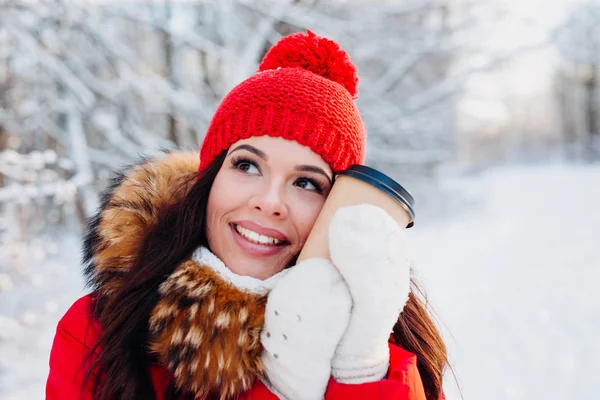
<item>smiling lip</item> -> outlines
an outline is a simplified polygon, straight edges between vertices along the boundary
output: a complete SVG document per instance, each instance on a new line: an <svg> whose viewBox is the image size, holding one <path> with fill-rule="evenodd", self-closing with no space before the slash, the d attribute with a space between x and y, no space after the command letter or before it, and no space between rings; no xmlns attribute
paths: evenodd
<svg viewBox="0 0 600 400"><path fill-rule="evenodd" d="M290 242L287 236L280 231L271 228L267 228L260 225L252 221L247 220L238 221L232 222L233 225L237 225L241 227L255 232L261 235L273 238L283 242L289 243Z"/></svg>
<svg viewBox="0 0 600 400"><path fill-rule="evenodd" d="M247 239L240 234L236 229L236 225L232 223L230 227L235 243L246 253L252 256L259 257L263 257L272 256L281 252L289 246L289 242L283 242L279 245L272 245L260 244L252 242Z"/></svg>

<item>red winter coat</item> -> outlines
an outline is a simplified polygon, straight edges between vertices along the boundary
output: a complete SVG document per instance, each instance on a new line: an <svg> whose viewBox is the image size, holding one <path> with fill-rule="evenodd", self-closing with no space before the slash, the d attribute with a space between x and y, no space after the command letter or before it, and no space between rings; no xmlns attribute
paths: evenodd
<svg viewBox="0 0 600 400"><path fill-rule="evenodd" d="M59 322L50 357L50 371L46 387L46 400L87 400L92 398L90 388L82 389L82 381L85 369L80 369L84 355L84 349L88 349L98 340L100 328L97 322L91 318L89 309L92 301L89 294L76 301ZM417 367L416 356L394 345L390 345L390 367L387 379L378 382L355 385L342 384L331 379L325 396L326 400L378 399L383 400L425 400L424 390ZM168 373L166 369L159 365L150 365L148 369L154 385L158 400L162 400L166 387L162 385ZM253 388L241 397L240 400L275 400L279 398L270 392L261 381L257 381Z"/></svg>

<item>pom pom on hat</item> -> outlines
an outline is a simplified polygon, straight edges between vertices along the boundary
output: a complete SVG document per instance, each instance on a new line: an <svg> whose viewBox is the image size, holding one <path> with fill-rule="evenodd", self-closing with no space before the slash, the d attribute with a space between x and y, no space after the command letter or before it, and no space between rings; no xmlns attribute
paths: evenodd
<svg viewBox="0 0 600 400"><path fill-rule="evenodd" d="M348 55L336 42L317 35L307 29L307 34L299 33L289 35L283 38L268 51L257 71L265 71L280 68L299 67L310 71L325 78L338 83L347 89L353 99L357 99L358 93L357 89L358 83L357 72Z"/></svg>

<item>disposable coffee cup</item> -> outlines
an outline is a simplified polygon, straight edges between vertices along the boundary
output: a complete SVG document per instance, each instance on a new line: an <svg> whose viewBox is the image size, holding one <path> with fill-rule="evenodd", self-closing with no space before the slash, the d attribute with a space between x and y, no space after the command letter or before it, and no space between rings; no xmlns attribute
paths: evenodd
<svg viewBox="0 0 600 400"><path fill-rule="evenodd" d="M393 179L378 170L362 165L352 165L346 170L337 173L334 185L298 258L298 262L310 258L330 258L328 234L331 221L337 209L348 206L363 204L372 204L381 207L397 221L400 226L408 228L414 226L414 199L402 186Z"/></svg>

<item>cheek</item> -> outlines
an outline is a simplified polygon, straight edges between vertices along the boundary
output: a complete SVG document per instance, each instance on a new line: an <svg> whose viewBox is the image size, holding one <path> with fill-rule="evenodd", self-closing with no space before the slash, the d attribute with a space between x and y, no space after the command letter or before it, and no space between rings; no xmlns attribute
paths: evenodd
<svg viewBox="0 0 600 400"><path fill-rule="evenodd" d="M206 226L205 226L208 244L211 249L214 249L215 245L213 238L217 236L215 232L217 225L215 222L215 217L219 209L215 209L218 203L215 199L212 189L209 195L206 212Z"/></svg>
<svg viewBox="0 0 600 400"><path fill-rule="evenodd" d="M236 211L242 208L247 204L249 193L228 171L222 171L217 176L212 186L207 205L207 228L209 236L211 230L214 232L224 229L227 217Z"/></svg>
<svg viewBox="0 0 600 400"><path fill-rule="evenodd" d="M320 200L318 201L305 202L297 204L297 211L295 214L295 223L299 236L301 242L305 242L307 239L313 227L324 204L324 200Z"/></svg>
<svg viewBox="0 0 600 400"><path fill-rule="evenodd" d="M212 248L215 245L214 238L219 236L220 222L230 207L228 203L231 197L227 195L228 191L226 185L224 185L225 181L221 175L218 175L214 182L211 189L207 205L206 228L209 244Z"/></svg>

